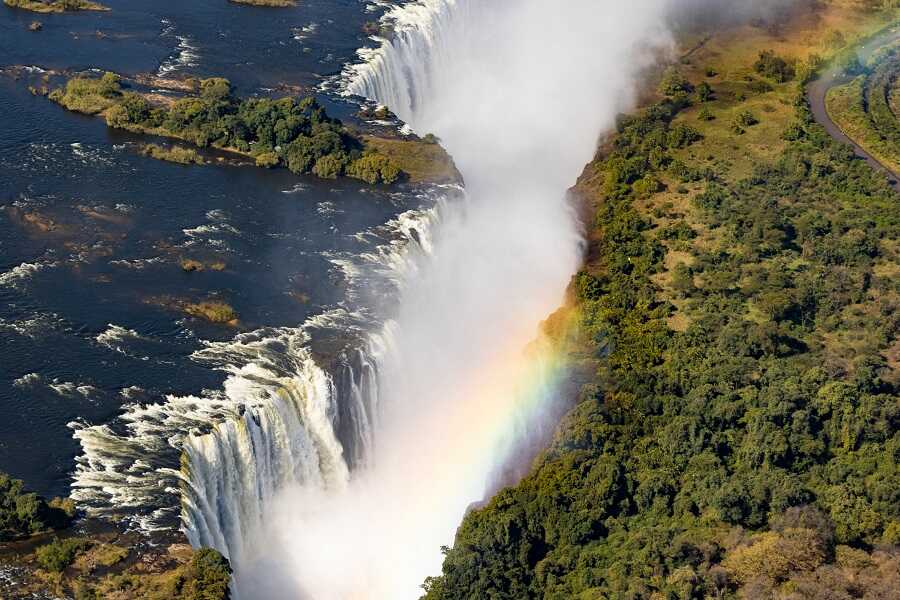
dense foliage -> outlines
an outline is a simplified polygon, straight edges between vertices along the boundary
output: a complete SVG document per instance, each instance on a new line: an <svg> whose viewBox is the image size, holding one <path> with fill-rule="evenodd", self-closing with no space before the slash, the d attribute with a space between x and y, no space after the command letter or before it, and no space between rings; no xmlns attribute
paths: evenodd
<svg viewBox="0 0 900 600"><path fill-rule="evenodd" d="M57 499L48 502L43 498L34 493L25 491L23 482L0 472L0 541L30 536L36 533L66 526L74 514L74 507L70 502Z"/></svg>
<svg viewBox="0 0 900 600"><path fill-rule="evenodd" d="M186 572L186 580L181 597L185 600L226 600L230 597L229 588L230 578L232 571L228 561L218 552L209 548L203 548L195 553Z"/></svg>
<svg viewBox="0 0 900 600"><path fill-rule="evenodd" d="M58 572L64 571L75 559L78 553L88 549L91 545L91 541L81 538L70 538L60 539L56 538L50 543L39 547L35 552L37 560L41 567L49 571Z"/></svg>
<svg viewBox="0 0 900 600"><path fill-rule="evenodd" d="M200 80L199 95L183 97L167 107L154 106L143 95L122 90L117 76L109 72L100 78L72 78L63 89L55 90L49 97L70 109L91 114L104 113L109 126L139 132L179 138L203 148L211 146L240 152L253 156L260 167L283 166L298 174L311 173L323 178L334 178L345 175L373 183L393 183L400 179L402 172L390 159L366 148L362 140L347 130L339 121L328 116L324 108L312 97L300 99L236 98L229 81L220 77Z"/></svg>
<svg viewBox="0 0 900 600"><path fill-rule="evenodd" d="M873 57L874 64L867 70L858 67L863 72L848 84L831 90L827 98L827 107L830 115L844 132L883 164L895 170L900 170L900 121L895 114L896 107L892 105L900 76L900 48L894 47Z"/></svg>
<svg viewBox="0 0 900 600"><path fill-rule="evenodd" d="M204 548L191 552L189 558L180 557L177 565L172 565L170 556L164 559L160 565L148 567L140 564L97 577L93 577L93 565L109 566L121 563L123 549L82 540L65 540L57 543L61 547L53 553L60 554L70 546L76 548L75 555L62 554L60 563L72 564L73 577L66 582L72 586L76 600L103 600L110 598L125 600L226 600L230 598L230 581L232 570L227 559L214 549ZM77 555L87 552L84 560L76 561Z"/></svg>
<svg viewBox="0 0 900 600"><path fill-rule="evenodd" d="M788 582L794 598L891 598L900 585L900 470L900 445L897 365L887 361L900 329L900 283L897 252L900 247L900 202L884 180L814 124L800 99L785 151L771 164L758 164L750 177L737 182L673 159L673 150L690 141L671 123L679 107L670 100L621 122L612 152L593 166L590 185L602 188L589 263L574 281L588 347L597 363L597 373L528 477L467 516L445 558L443 575L425 582L427 600L470 598L502 599L697 598L773 598ZM691 197L697 225L670 209L667 227L657 227L634 206L665 178L703 184L704 191ZM662 92L683 93L687 88L670 72ZM666 254L676 248L690 257L667 269Z"/></svg>
<svg viewBox="0 0 900 600"><path fill-rule="evenodd" d="M781 83L792 80L796 74L794 66L781 57L777 55L771 50L767 50L760 53L758 58L754 65L755 71L760 74L779 83Z"/></svg>

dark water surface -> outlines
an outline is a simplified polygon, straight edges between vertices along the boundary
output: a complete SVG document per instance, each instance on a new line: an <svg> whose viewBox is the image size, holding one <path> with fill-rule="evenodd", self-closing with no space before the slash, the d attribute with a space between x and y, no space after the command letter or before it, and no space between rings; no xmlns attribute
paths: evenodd
<svg viewBox="0 0 900 600"><path fill-rule="evenodd" d="M186 167L143 157L134 152L136 137L109 130L101 119L75 115L29 93L21 80L0 79L0 406L0 467L46 495L68 495L74 457L81 451L68 424L74 421L92 424L113 420L128 402L156 402L166 394L195 394L221 385L223 375L189 359L205 340L224 340L261 326L294 326L345 301L345 278L333 259L362 251L360 233L373 229L422 202L414 192L364 187L351 180L326 181L248 167L220 166ZM0 54L3 65L31 65L59 69L101 68L126 73L184 74L229 77L243 94L266 93L282 83L311 87L336 74L364 41L361 25L374 17L359 0L304 0L295 8L269 9L232 5L224 0L135 2L109 0L112 12L40 15L0 6ZM184 315L175 305L212 299L231 303L241 318L237 328L213 325ZM226 264L221 271L184 272L180 260L188 258ZM351 108L340 100L324 98L337 113ZM43 30L34 34L26 29L31 20L43 21Z"/></svg>

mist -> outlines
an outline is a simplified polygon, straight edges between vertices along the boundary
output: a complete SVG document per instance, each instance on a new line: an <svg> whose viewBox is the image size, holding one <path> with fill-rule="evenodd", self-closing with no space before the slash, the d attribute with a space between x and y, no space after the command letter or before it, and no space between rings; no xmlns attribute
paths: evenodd
<svg viewBox="0 0 900 600"><path fill-rule="evenodd" d="M552 350L535 343L539 323L561 305L568 282L578 267L583 247L582 231L566 193L595 151L599 134L612 129L616 115L633 107L639 74L673 46L667 26L674 0L635 0L626 4L594 0L425 0L392 11L397 35L356 69L350 89L387 105L420 134L435 133L454 158L466 181L466 200L447 208L435 236L432 255L404 290L394 315L392 350L383 360L379 374L380 408L372 453L344 485L294 487L280 492L275 506L267 507L264 524L251 534L238 568L237 584L243 598L378 599L418 598L424 577L441 573L441 545L449 545L469 505L483 499L490 477L555 397L557 366Z"/></svg>

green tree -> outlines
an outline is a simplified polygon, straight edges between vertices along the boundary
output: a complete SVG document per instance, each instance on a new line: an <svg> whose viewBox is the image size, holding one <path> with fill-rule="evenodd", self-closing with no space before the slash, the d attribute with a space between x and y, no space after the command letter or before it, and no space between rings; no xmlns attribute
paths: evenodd
<svg viewBox="0 0 900 600"><path fill-rule="evenodd" d="M661 94L672 97L681 94L690 94L694 89L692 85L687 79L675 66L666 68L660 83L659 90Z"/></svg>
<svg viewBox="0 0 900 600"><path fill-rule="evenodd" d="M185 600L230 600L230 579L232 571L228 560L215 550L210 548L199 549L194 555L187 571L187 582L181 597Z"/></svg>
<svg viewBox="0 0 900 600"><path fill-rule="evenodd" d="M37 560L41 567L49 571L56 572L62 572L73 562L78 554L86 550L92 545L90 541L80 538L67 538L63 539L56 538L50 543L39 547L35 552Z"/></svg>
<svg viewBox="0 0 900 600"><path fill-rule="evenodd" d="M792 80L796 74L794 66L781 57L776 55L773 51L768 50L760 53L757 60L754 64L755 71L760 74L779 83L783 83Z"/></svg>

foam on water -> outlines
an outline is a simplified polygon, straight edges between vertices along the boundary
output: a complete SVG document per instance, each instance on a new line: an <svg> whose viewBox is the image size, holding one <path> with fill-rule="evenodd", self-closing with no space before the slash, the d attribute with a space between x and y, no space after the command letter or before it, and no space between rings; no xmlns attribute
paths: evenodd
<svg viewBox="0 0 900 600"><path fill-rule="evenodd" d="M95 340L98 344L124 355L129 356L134 356L128 348L129 344L134 342L147 341L147 338L139 334L135 331L115 324L109 324L108 328L96 336ZM149 357L142 357L146 359Z"/></svg>
<svg viewBox="0 0 900 600"><path fill-rule="evenodd" d="M58 266L59 262L48 258L52 254L48 252L44 257L34 262L24 262L3 273L0 273L0 286L7 286L17 288L24 283L41 270Z"/></svg>
<svg viewBox="0 0 900 600"><path fill-rule="evenodd" d="M394 291L401 276L391 272L425 254L439 209L427 207L441 191L431 191L421 198L425 208L407 213L358 237L359 246L370 250L333 257L332 261L342 272L348 288L346 303L313 316L297 328L268 328L238 335L233 341L208 343L191 358L225 374L224 387L194 396L170 396L149 404L143 390L126 388L122 396L137 401L124 407L122 415L111 423L93 425L78 421L69 423L83 451L77 460L72 496L95 515L129 507L133 526L152 532L171 523L172 510L180 510L185 531L193 544L214 546L239 557L244 533L260 521L267 499L286 484L300 481L328 487L345 485L352 465L366 454L375 402L374 362L389 341L390 324L355 300L375 290ZM128 352L126 344L145 339L136 332L113 324L95 339L111 349ZM315 358L309 340L319 335L343 339L334 356ZM221 227L227 215L208 213L213 224L205 227ZM140 269L147 261L115 261L120 265ZM318 364L325 359L329 364L328 371Z"/></svg>

